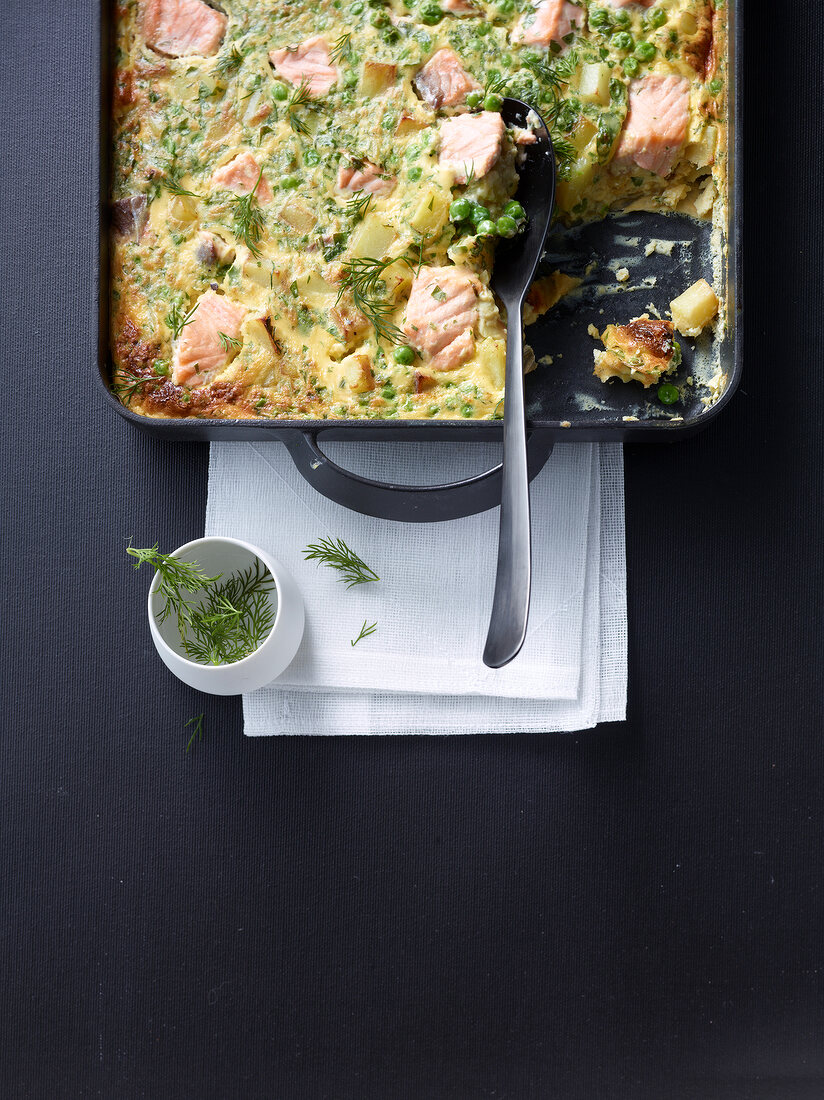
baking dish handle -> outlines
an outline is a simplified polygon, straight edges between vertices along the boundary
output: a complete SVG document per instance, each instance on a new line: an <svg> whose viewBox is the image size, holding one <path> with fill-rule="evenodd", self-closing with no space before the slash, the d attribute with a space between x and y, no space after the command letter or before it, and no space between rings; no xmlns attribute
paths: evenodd
<svg viewBox="0 0 824 1100"><path fill-rule="evenodd" d="M319 447L315 432L298 431L290 433L284 441L298 470L307 482L322 495L337 503L360 513L378 518L406 522L436 522L468 517L499 506L501 497L501 465L469 478L452 483L419 486L378 482L347 471L327 457ZM534 433L527 440L528 470L530 481L540 472L552 452L553 441Z"/></svg>

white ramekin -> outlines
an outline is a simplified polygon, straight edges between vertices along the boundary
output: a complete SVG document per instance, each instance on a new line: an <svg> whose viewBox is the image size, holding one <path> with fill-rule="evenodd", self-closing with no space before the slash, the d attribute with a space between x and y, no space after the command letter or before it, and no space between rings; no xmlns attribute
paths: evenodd
<svg viewBox="0 0 824 1100"><path fill-rule="evenodd" d="M153 642L166 667L184 683L202 692L218 695L233 695L254 691L270 683L286 669L297 653L304 631L304 607L302 597L292 577L280 562L264 551L241 540L225 537L195 539L175 550L171 556L199 562L207 576L221 574L226 577L237 570L247 568L257 558L268 568L274 580L277 604L275 622L269 635L255 651L241 660L227 665L202 665L187 658L181 646L175 615L170 615L162 625L157 621L162 605L158 595L159 575L155 575L148 595L148 617Z"/></svg>

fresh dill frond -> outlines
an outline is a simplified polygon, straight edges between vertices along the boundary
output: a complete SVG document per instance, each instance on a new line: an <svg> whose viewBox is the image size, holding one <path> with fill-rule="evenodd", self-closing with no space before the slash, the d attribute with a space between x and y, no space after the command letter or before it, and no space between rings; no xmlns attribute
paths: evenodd
<svg viewBox="0 0 824 1100"><path fill-rule="evenodd" d="M465 173L465 181L464 186L468 188L475 181L476 173L475 162L473 161L464 163L464 170L469 164L469 171Z"/></svg>
<svg viewBox="0 0 824 1100"><path fill-rule="evenodd" d="M562 104L562 90L576 70L578 62L578 52L572 49L568 54L551 62L547 56L530 51L524 51L521 62L541 84L547 100L541 105L541 113L549 129L553 128Z"/></svg>
<svg viewBox="0 0 824 1100"><path fill-rule="evenodd" d="M174 339L178 339L182 332L183 328L192 323L198 305L196 302L186 313L180 303L175 303L171 308L165 319L167 325L172 333Z"/></svg>
<svg viewBox="0 0 824 1100"><path fill-rule="evenodd" d="M111 387L113 393L125 404L129 405L137 394L143 394L148 390L157 389L165 383L168 376L166 370L159 370L156 364L153 374L138 374L130 369L120 367Z"/></svg>
<svg viewBox="0 0 824 1100"><path fill-rule="evenodd" d="M234 663L254 652L271 632L275 616L270 597L275 588L273 576L259 558L245 570L233 574L221 582L221 575L208 577L198 562L189 562L159 552L157 547L138 549L128 545L127 552L137 559L135 569L145 562L152 565L160 576L158 594L163 602L157 619L161 624L171 615L175 615L183 649L190 659L200 663L216 665Z"/></svg>
<svg viewBox="0 0 824 1100"><path fill-rule="evenodd" d="M344 273L338 296L338 302L346 289L351 290L354 304L367 318L374 328L377 337L381 337L393 344L401 343L405 338L399 327L389 319L395 307L385 296L386 287L382 277L386 269L397 261L393 257L381 260L371 257L356 257L342 263Z"/></svg>
<svg viewBox="0 0 824 1100"><path fill-rule="evenodd" d="M189 753L195 741L202 742L203 736L203 728L204 712L189 719L184 725L184 730L191 725L194 727L185 749L185 753Z"/></svg>
<svg viewBox="0 0 824 1100"><path fill-rule="evenodd" d="M161 624L174 612L177 616L179 622L189 622L191 609L185 598L186 594L195 595L207 586L216 583L220 576L208 577L198 562L191 562L159 552L158 545L148 548L135 548L129 543L127 553L136 559L134 567L137 571L144 563L151 565L160 576L158 594L164 602L157 619Z"/></svg>
<svg viewBox="0 0 824 1100"><path fill-rule="evenodd" d="M355 192L347 202L344 209L344 213L346 217L353 221L359 221L365 216L369 209L373 199L373 195L362 190Z"/></svg>
<svg viewBox="0 0 824 1100"><path fill-rule="evenodd" d="M351 640L350 644L353 648L358 642L364 638L369 636L375 632L377 627L377 622L368 625L365 619L359 634L354 640Z"/></svg>
<svg viewBox="0 0 824 1100"><path fill-rule="evenodd" d="M221 52L216 64L216 70L221 76L226 76L238 69L242 64L244 57L243 53L239 50L236 44L233 44L230 50Z"/></svg>
<svg viewBox="0 0 824 1100"><path fill-rule="evenodd" d="M339 539L322 539L317 543L308 545L304 551L305 560L315 560L341 573L341 579L348 588L360 584L378 581L379 577L343 540Z"/></svg>
<svg viewBox="0 0 824 1100"><path fill-rule="evenodd" d="M229 336L222 331L217 333L221 346L225 352L232 350L236 351L240 349L242 345L242 340Z"/></svg>
<svg viewBox="0 0 824 1100"><path fill-rule="evenodd" d="M167 172L159 181L160 185L171 194L175 196L188 197L198 199L201 197L192 191L183 187L176 176Z"/></svg>
<svg viewBox="0 0 824 1100"><path fill-rule="evenodd" d="M243 241L251 254L256 258L260 256L259 244L264 234L266 226L264 214L256 194L259 183L262 178L263 169L262 166L255 184L247 194L234 196L232 200L233 206L233 216L232 231L237 238Z"/></svg>
<svg viewBox="0 0 824 1100"><path fill-rule="evenodd" d="M559 170L563 170L575 159L576 153L575 148L569 140L557 132L553 132L551 136L555 159Z"/></svg>
<svg viewBox="0 0 824 1100"><path fill-rule="evenodd" d="M315 109L312 99L309 82L304 79L295 89L287 103L286 112L291 129L297 134L305 136L310 135L311 132L306 122L295 112L300 108Z"/></svg>
<svg viewBox="0 0 824 1100"><path fill-rule="evenodd" d="M330 56L333 62L337 63L343 60L344 56L348 55L350 49L351 37L351 33L346 33L342 34L335 42L330 52Z"/></svg>

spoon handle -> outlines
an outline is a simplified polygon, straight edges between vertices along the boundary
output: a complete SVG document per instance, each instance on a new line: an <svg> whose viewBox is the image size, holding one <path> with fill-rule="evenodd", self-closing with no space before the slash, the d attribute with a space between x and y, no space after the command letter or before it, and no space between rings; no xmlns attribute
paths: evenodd
<svg viewBox="0 0 824 1100"><path fill-rule="evenodd" d="M523 368L522 300L511 306L507 303L507 330L504 410L502 491L496 582L490 623L483 658L485 665L498 669L511 661L521 649L526 633L530 596L531 574L531 543L529 485L527 463L525 405Z"/></svg>

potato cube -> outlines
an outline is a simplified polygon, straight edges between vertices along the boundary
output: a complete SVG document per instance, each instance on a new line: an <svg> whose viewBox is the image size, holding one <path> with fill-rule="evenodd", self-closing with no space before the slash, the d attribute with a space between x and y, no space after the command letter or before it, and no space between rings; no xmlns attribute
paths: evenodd
<svg viewBox="0 0 824 1100"><path fill-rule="evenodd" d="M701 279L672 301L670 307L673 323L681 334L688 337L696 337L709 324L718 312L719 302L713 290L705 280Z"/></svg>
<svg viewBox="0 0 824 1100"><path fill-rule="evenodd" d="M432 189L425 192L409 221L410 227L417 232L430 237L443 226L447 220L450 197L448 193L440 190Z"/></svg>
<svg viewBox="0 0 824 1100"><path fill-rule="evenodd" d="M605 63L589 63L582 66L578 90L579 98L586 102L599 103L606 106L610 100L610 87L611 71L610 66Z"/></svg>
<svg viewBox="0 0 824 1100"><path fill-rule="evenodd" d="M380 96L395 82L397 71L397 65L378 62L367 61L362 65L361 80L361 91L364 96L372 98Z"/></svg>

